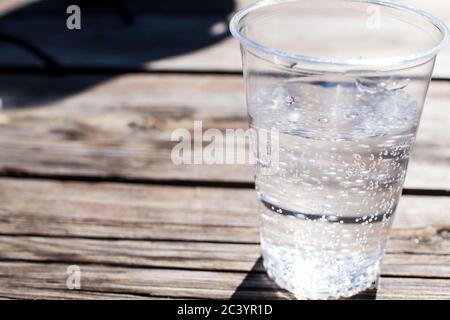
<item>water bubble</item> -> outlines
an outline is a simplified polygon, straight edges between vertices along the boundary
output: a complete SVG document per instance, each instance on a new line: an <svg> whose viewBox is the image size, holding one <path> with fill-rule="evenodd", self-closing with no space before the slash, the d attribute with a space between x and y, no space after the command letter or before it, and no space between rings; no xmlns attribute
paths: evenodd
<svg viewBox="0 0 450 320"><path fill-rule="evenodd" d="M357 78L355 81L356 86L360 92L374 94L379 92L393 91L403 89L407 86L410 80L409 78L404 79L391 77L379 77L375 78Z"/></svg>
<svg viewBox="0 0 450 320"><path fill-rule="evenodd" d="M330 222L335 222L339 220L339 218L337 216L333 215L327 217L326 216L322 216Z"/></svg>
<svg viewBox="0 0 450 320"><path fill-rule="evenodd" d="M360 159L361 161L361 155L356 153L352 155L354 156L353 157L354 159L359 161Z"/></svg>
<svg viewBox="0 0 450 320"><path fill-rule="evenodd" d="M373 94L376 93L382 90L379 90L377 83L377 81L367 78L357 78L355 81L356 86L360 92Z"/></svg>
<svg viewBox="0 0 450 320"><path fill-rule="evenodd" d="M275 102L269 106L269 109L273 110L278 109L279 105Z"/></svg>
<svg viewBox="0 0 450 320"><path fill-rule="evenodd" d="M410 80L409 78L405 79L391 79L385 82L385 86L384 86L387 91L392 91L396 90L403 89L407 86Z"/></svg>
<svg viewBox="0 0 450 320"><path fill-rule="evenodd" d="M319 122L325 124L329 122L329 119L325 117L320 117L318 120Z"/></svg>
<svg viewBox="0 0 450 320"><path fill-rule="evenodd" d="M290 95L286 97L285 101L287 105L291 105L295 103L295 98L292 96Z"/></svg>
<svg viewBox="0 0 450 320"><path fill-rule="evenodd" d="M356 112L352 112L352 113L345 114L344 117L348 120L355 120L359 115L360 114Z"/></svg>
<svg viewBox="0 0 450 320"><path fill-rule="evenodd" d="M301 116L299 112L290 112L288 116L288 120L292 122L297 122L300 118Z"/></svg>

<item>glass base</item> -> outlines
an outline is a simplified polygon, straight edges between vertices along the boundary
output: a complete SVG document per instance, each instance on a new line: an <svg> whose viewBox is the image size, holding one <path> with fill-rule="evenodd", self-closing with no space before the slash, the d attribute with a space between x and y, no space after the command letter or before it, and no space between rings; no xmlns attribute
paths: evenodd
<svg viewBox="0 0 450 320"><path fill-rule="evenodd" d="M287 252L269 245L263 241L262 246L263 264L268 274L280 287L293 293L297 299L334 299L350 297L368 289L374 289L378 281L381 256L376 259L372 257L360 262L358 268L355 268L355 264L343 261L339 261L333 264L326 261L317 261L297 256L291 252Z"/></svg>

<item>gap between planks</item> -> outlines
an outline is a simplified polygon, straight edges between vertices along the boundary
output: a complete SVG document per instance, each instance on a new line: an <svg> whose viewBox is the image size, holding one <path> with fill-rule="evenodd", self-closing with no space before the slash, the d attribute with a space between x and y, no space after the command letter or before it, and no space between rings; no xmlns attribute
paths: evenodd
<svg viewBox="0 0 450 320"><path fill-rule="evenodd" d="M27 181L20 179L0 179L0 249L0 259L56 260L104 263L121 263L152 266L248 270L259 256L257 213L255 195L252 190L171 187L165 186L143 186L112 184L93 185L79 182ZM450 264L448 231L450 222L444 209L450 204L450 198L425 197L405 196L399 206L388 248L387 261L406 266L395 273L435 276L450 273L444 266Z"/></svg>
<svg viewBox="0 0 450 320"><path fill-rule="evenodd" d="M255 187L254 183L248 182L209 180L169 180L142 178L112 177L78 176L62 175L36 174L25 172L16 169L11 171L5 170L0 174L0 178L10 178L30 180L42 180L76 182L86 182L95 184L104 183L110 183L144 185L154 185L169 186L190 187L221 188L242 189L254 189ZM402 195L429 196L450 196L450 190L428 189L421 189L403 188Z"/></svg>
<svg viewBox="0 0 450 320"><path fill-rule="evenodd" d="M0 277L0 288L17 293L32 289L34 296L47 295L46 291L65 286L65 263L80 265L86 273L87 286L83 289L91 291L113 292L122 294L135 293L151 296L179 298L183 297L202 298L259 297L272 298L287 297L253 266L259 257L258 245L203 243L188 240L257 239L254 192L250 190L172 187L168 186L143 186L105 183L97 185L91 183L24 180L2 178L0 182L0 231L19 234L24 230L56 235L135 236L166 236L178 236L180 241L99 241L38 237L0 237L2 259L30 260L34 262L1 262L0 272L10 274L5 278ZM443 208L448 206L447 196L437 202L434 197L405 196L405 206L399 208L399 214L383 267L382 285L377 297L436 298L448 298L448 240L445 232L439 237L439 228L430 227L441 223L443 230L450 224ZM178 223L180 218L190 229L186 232L173 232L170 223ZM96 265L120 261L145 268ZM162 219L166 222L165 227L148 228ZM415 251L419 254L394 253L396 250ZM241 270L241 272L222 272L224 268ZM440 255L424 255L419 252L432 253L437 251ZM239 198L240 207L231 205ZM180 208L184 208L183 215L179 215ZM423 219L425 209L429 215ZM192 268L181 270L173 267ZM53 263L52 259L63 263Z"/></svg>
<svg viewBox="0 0 450 320"><path fill-rule="evenodd" d="M226 273L266 273L260 260L259 245L255 245L254 252L245 257L234 257L235 260L225 256L225 254L238 256L238 253L222 252L219 245L213 257L207 258L212 253L199 250L194 252L190 252L191 256L176 256L177 252L169 252L159 255L149 255L153 249L145 250L145 245L141 250L141 258L133 251L133 255L119 254L117 250L113 252L118 258L108 257L106 252L99 252L98 257L94 257L92 253L75 253L71 251L59 252L41 251L37 254L28 254L21 252L6 252L0 256L0 263L54 264L67 266L74 265L97 266L115 268L138 269L167 270L179 271L183 270L198 271L210 271ZM450 279L450 254L443 255L399 254L387 252L383 260L381 276L386 277L432 279ZM66 256L66 261L51 256ZM10 249L0 243L2 250L10 250ZM26 250L32 250L37 248L30 245ZM12 258L4 258L4 256L17 256ZM65 250L60 244L60 250ZM134 261L133 257L141 261ZM221 254L225 258L220 258ZM73 258L69 259L71 254ZM128 259L127 263L124 258Z"/></svg>
<svg viewBox="0 0 450 320"><path fill-rule="evenodd" d="M106 183L95 184L78 182L0 178L0 211L1 215L0 232L8 234L32 234L97 237L109 238L113 237L147 239L163 239L209 241L228 241L257 242L257 202L254 190L246 189L161 186ZM410 237L431 238L441 231L447 230L450 222L447 212L450 202L450 197L405 195L401 199L394 224L395 233ZM127 212L126 218L122 212Z"/></svg>
<svg viewBox="0 0 450 320"><path fill-rule="evenodd" d="M204 271L112 268L108 267L80 265L82 272L82 291L154 296L172 298L214 298L218 299L239 298L293 298L290 294L280 289L263 273L231 273ZM49 291L60 290L62 295L74 293L66 288L66 266L54 264L6 263L0 263L0 295L4 296L11 292L31 292L37 295L42 295ZM381 283L376 294L376 299L398 298L420 299L449 299L449 279L432 279L385 277L381 277Z"/></svg>
<svg viewBox="0 0 450 320"><path fill-rule="evenodd" d="M208 165L176 166L171 162L170 153L176 142L170 140L174 129L183 128L192 131L194 120L203 121L203 127L224 130L228 128L247 129L247 119L241 77L174 75L124 75L113 79L89 76L66 76L62 77L16 76L0 76L0 93L2 97L4 110L0 115L0 146L4 151L0 159L0 172L6 176L18 176L22 175L80 179L139 182L156 183L167 180L169 184L191 184L182 181L198 181L196 185L213 185L208 181L216 181L224 187L253 187L252 167L243 165ZM443 191L449 191L450 179L447 169L450 150L446 141L450 117L446 116L449 98L447 82L435 82L431 87L405 183L407 189L434 190L443 196ZM245 145L238 145L238 152L249 152Z"/></svg>

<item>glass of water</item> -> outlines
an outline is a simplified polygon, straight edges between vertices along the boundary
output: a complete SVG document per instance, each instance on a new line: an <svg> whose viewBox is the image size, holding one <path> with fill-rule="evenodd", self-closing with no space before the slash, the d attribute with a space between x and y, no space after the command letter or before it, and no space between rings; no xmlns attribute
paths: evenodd
<svg viewBox="0 0 450 320"><path fill-rule="evenodd" d="M230 23L231 32L241 43L249 120L256 137L271 131L270 144L255 143L256 184L261 218L261 242L264 265L269 275L282 287L294 293L298 298L321 299L351 296L372 286L377 282L382 257L404 182L407 166L419 123L436 56L449 39L448 30L441 21L420 10L392 2L373 0L277 0L257 3L237 13Z"/></svg>

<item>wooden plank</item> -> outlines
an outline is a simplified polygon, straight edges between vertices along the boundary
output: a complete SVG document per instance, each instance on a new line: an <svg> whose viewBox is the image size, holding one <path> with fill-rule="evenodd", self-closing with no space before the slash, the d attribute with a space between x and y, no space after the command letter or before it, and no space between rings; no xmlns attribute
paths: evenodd
<svg viewBox="0 0 450 320"><path fill-rule="evenodd" d="M135 6L128 4L131 12L137 14L131 24L121 23L119 14L113 10L102 10L102 16L92 14L88 6L83 12L83 28L79 31L69 31L65 28L62 4L49 6L47 1L38 2L27 6L17 0L17 9L13 10L15 4L8 5L0 21L9 34L29 42L64 66L79 68L111 68L125 70L155 70L216 71L241 72L240 54L237 41L228 35L227 21L232 12L255 1L249 0L233 1L229 0L217 10L214 6L205 6L208 2L202 1L202 5L196 6L196 10L207 7L201 11L201 16L186 7L170 9L164 8L151 12L142 5ZM0 44L0 66L5 67L17 66L22 67L44 65L40 61L14 46ZM418 0L405 2L409 4L417 4L450 24L450 7L446 0ZM450 48L446 48L440 55L435 70L435 77L450 78Z"/></svg>
<svg viewBox="0 0 450 320"><path fill-rule="evenodd" d="M224 272L132 268L121 268L102 266L80 265L81 273L81 292L88 291L101 293L138 294L153 297L224 299L233 298L261 299L266 298L293 298L290 294L278 288L264 273ZM67 265L34 263L0 262L0 295L7 297L25 291L39 294L39 297L45 297L50 293L59 292L60 298L64 298L73 293L66 288L66 273ZM381 278L381 283L376 295L376 299L450 299L450 279L394 278Z"/></svg>
<svg viewBox="0 0 450 320"><path fill-rule="evenodd" d="M109 178L238 182L251 183L253 179L251 166L237 165L174 165L170 159L171 151L178 141L171 141L171 133L178 128L185 128L192 132L195 120L202 121L204 130L211 128L247 128L247 122L242 80L239 76L149 75L125 75L109 80L103 76L47 76L7 75L0 76L0 89L4 110L0 115L0 174L20 173L37 175L84 176ZM406 188L450 190L450 174L447 169L450 160L450 148L447 142L450 138L450 114L447 110L450 97L447 82L433 82L429 94L405 184ZM239 145L237 152L245 152L245 145Z"/></svg>
<svg viewBox="0 0 450 320"><path fill-rule="evenodd" d="M237 243L258 243L257 205L254 191L246 189L218 188L195 188L160 186L143 186L123 184L62 182L1 178L0 183L0 234L7 234L127 239L215 241ZM446 237L446 231L450 223L448 212L450 205L450 197L414 196L403 196L396 215L393 237L415 241L423 248ZM448 253L443 243L439 249Z"/></svg>
<svg viewBox="0 0 450 320"><path fill-rule="evenodd" d="M124 267L193 269L197 270L218 271L263 272L264 268L260 262L256 263L260 256L260 249L258 244L237 244L194 242L188 241L140 241L83 239L73 238L69 239L54 237L0 236L0 261L52 262L70 264L97 264ZM389 243L387 253L383 261L382 276L425 277L433 277L450 278L450 239L442 239L433 244L428 246L428 253L420 254L421 248L418 244L413 250L406 253L395 253L395 250L403 251L402 243L396 239L392 239ZM439 253L434 251L437 243L447 245L446 253Z"/></svg>
<svg viewBox="0 0 450 320"><path fill-rule="evenodd" d="M59 300L65 299L66 300L97 300L101 299L106 300L147 300L151 298L143 296L130 294L122 294L103 292L96 292L72 290L56 290L40 288L42 289L34 289L19 285L15 288L11 287L8 289L8 293L1 297L0 300L9 299L18 299L22 300L27 299L36 299ZM4 293L6 290L2 290ZM157 299L155 296L153 299Z"/></svg>
<svg viewBox="0 0 450 320"><path fill-rule="evenodd" d="M198 188L129 185L123 184L64 182L1 178L0 184L0 297L51 298L79 298L86 293L91 298L103 298L102 293L164 298L293 298L287 293L278 289L262 270L259 260L256 205L253 191L244 189ZM382 272L383 276L376 298L449 299L450 256L447 231L450 221L446 209L450 206L449 197L404 196L398 211ZM82 291L70 291L66 289L66 270L69 265L79 265L82 272ZM421 277L433 277L437 279L425 279Z"/></svg>
<svg viewBox="0 0 450 320"><path fill-rule="evenodd" d="M405 254L391 254L387 253L383 259L382 272L382 276L391 276L396 277L400 276L405 277L422 277L426 278L430 277L443 278L450 278L450 255L427 255Z"/></svg>

